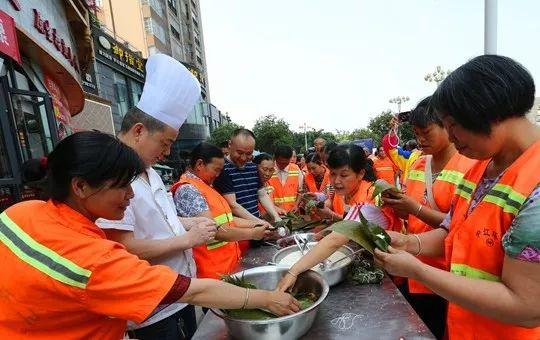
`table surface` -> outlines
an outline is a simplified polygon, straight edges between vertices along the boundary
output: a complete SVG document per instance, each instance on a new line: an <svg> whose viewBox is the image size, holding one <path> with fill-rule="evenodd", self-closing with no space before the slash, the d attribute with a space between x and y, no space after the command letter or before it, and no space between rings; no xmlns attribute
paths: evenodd
<svg viewBox="0 0 540 340"><path fill-rule="evenodd" d="M385 277L382 284L358 285L347 280L331 288L327 297L320 307L315 321L312 327L301 339L374 339L378 340L389 339L434 339L432 334L389 278ZM197 340L230 339L225 323L213 313L209 311L201 322L193 339ZM266 265L272 258L277 249L270 246L263 246L250 249L240 262L240 270Z"/></svg>

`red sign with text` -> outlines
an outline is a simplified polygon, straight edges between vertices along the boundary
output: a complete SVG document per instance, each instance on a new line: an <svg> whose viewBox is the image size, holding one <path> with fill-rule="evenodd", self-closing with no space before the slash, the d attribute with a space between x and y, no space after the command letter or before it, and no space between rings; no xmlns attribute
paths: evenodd
<svg viewBox="0 0 540 340"><path fill-rule="evenodd" d="M0 10L0 52L10 57L18 63L21 64L21 58L19 50L17 37L15 25L13 18L6 13Z"/></svg>

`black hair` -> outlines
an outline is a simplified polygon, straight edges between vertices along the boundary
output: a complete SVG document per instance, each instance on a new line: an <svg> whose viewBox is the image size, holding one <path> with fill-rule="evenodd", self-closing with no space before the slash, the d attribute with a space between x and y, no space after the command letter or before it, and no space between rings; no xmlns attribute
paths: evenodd
<svg viewBox="0 0 540 340"><path fill-rule="evenodd" d="M405 150L409 151L413 151L413 150L418 148L418 144L416 140L412 139L405 143Z"/></svg>
<svg viewBox="0 0 540 340"><path fill-rule="evenodd" d="M444 126L442 121L438 115L434 111L430 103L431 101L431 96L429 96L420 101L414 109L410 112L409 117L409 122L412 126L420 128L425 128L432 124L436 124L442 127Z"/></svg>
<svg viewBox="0 0 540 340"><path fill-rule="evenodd" d="M332 141L325 143L324 149L323 149L325 154L329 154L332 150L336 148L339 145L336 142Z"/></svg>
<svg viewBox="0 0 540 340"><path fill-rule="evenodd" d="M254 157L253 162L258 165L259 165L264 161L272 161L273 159L271 155L267 153L260 153L260 154Z"/></svg>
<svg viewBox="0 0 540 340"><path fill-rule="evenodd" d="M84 180L93 188L101 188L108 181L112 181L111 186L117 188L127 186L138 175L144 171L145 165L135 151L112 136L104 133L92 131L86 131L73 134L62 140L54 149L46 159L46 163L42 160L36 160L28 161L23 164L23 180L35 183L39 182L45 193L45 198L50 198L62 202L66 200L70 193L71 182L73 178L80 178Z"/></svg>
<svg viewBox="0 0 540 340"><path fill-rule="evenodd" d="M433 95L431 104L438 114L452 116L461 126L470 131L489 135L491 131L491 125L512 117L523 117L532 107L534 102L535 86L534 81L528 70L519 63L510 58L496 55L482 55L469 61L454 71L442 82Z"/></svg>
<svg viewBox="0 0 540 340"><path fill-rule="evenodd" d="M281 158L291 158L293 155L293 149L291 146L287 145L277 145L274 151L274 159Z"/></svg>
<svg viewBox="0 0 540 340"><path fill-rule="evenodd" d="M323 165L323 161L321 157L318 153L314 152L315 153L311 153L306 156L306 163L310 163L311 162L315 163L319 165Z"/></svg>
<svg viewBox="0 0 540 340"><path fill-rule="evenodd" d="M238 136L249 137L253 137L251 138L255 139L255 135L254 134L251 130L243 128L238 128L233 131L231 138L232 139Z"/></svg>
<svg viewBox="0 0 540 340"><path fill-rule="evenodd" d="M195 147L192 151L190 157L190 164L192 168L195 167L197 160L201 159L205 165L211 163L213 158L224 158L224 155L220 148L214 145L208 143L202 142Z"/></svg>
<svg viewBox="0 0 540 340"><path fill-rule="evenodd" d="M327 163L331 169L336 169L345 166L349 167L357 174L364 170L365 170L364 179L373 183L376 179L373 168L372 162L369 162L365 154L364 150L360 147L351 143L351 144L337 146L330 152Z"/></svg>
<svg viewBox="0 0 540 340"><path fill-rule="evenodd" d="M138 108L134 107L127 111L122 121L120 132L123 134L128 132L135 124L139 123L143 124L150 133L163 131L167 125L164 123L147 114Z"/></svg>

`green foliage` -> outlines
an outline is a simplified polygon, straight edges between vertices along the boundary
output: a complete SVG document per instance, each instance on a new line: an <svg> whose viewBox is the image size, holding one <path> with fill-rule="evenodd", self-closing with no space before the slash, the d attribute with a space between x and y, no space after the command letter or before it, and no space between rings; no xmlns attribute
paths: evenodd
<svg viewBox="0 0 540 340"><path fill-rule="evenodd" d="M337 141L336 136L331 132L320 130L311 129L306 131L307 141L307 148L313 147L314 140L320 137L328 141ZM305 136L303 131L299 132L293 132L293 142L292 147L299 153L306 153L305 142Z"/></svg>
<svg viewBox="0 0 540 340"><path fill-rule="evenodd" d="M253 131L256 137L256 143L257 141L256 149L262 151L272 154L277 145L289 145L294 146L293 139L293 132L289 129L289 124L282 119L278 119L275 115L267 115L257 120L254 126Z"/></svg>
<svg viewBox="0 0 540 340"><path fill-rule="evenodd" d="M230 123L224 124L214 129L211 133L210 137L209 142L217 146L218 146L222 143L229 140L234 130L239 129L237 128L242 128L244 127L232 122Z"/></svg>

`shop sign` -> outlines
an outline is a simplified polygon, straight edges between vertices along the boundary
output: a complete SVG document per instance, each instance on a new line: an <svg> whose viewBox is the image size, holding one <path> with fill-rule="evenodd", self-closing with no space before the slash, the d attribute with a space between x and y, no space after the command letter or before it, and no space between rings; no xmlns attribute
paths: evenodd
<svg viewBox="0 0 540 340"><path fill-rule="evenodd" d="M124 70L126 74L131 75L143 81L145 76L145 66L143 58L126 47L102 31L97 29L93 28L93 33L95 41L94 45L97 49L96 57L99 61L117 68L120 68Z"/></svg>
<svg viewBox="0 0 540 340"><path fill-rule="evenodd" d="M73 133L72 132L71 115L68 103L67 98L61 89L55 81L47 74L44 75L44 83L46 88L51 95L53 104L54 111L54 115L56 120L58 131L59 139L62 139Z"/></svg>
<svg viewBox="0 0 540 340"><path fill-rule="evenodd" d="M57 29L52 27L49 20L43 20L40 13L37 9L33 9L34 15L34 26L38 31L45 36L46 40L53 44L57 51L59 51L69 62L72 67L80 74L80 69L78 63L76 55L72 51L71 47L66 44L65 40L57 35Z"/></svg>
<svg viewBox="0 0 540 340"><path fill-rule="evenodd" d="M13 18L3 11L0 10L0 52L8 56L14 60L21 65L21 58L18 46L18 42L15 25Z"/></svg>
<svg viewBox="0 0 540 340"><path fill-rule="evenodd" d="M185 63L181 63L198 79L198 80L201 85L204 85L204 78L201 72L195 67L190 64Z"/></svg>
<svg viewBox="0 0 540 340"><path fill-rule="evenodd" d="M21 9L21 5L19 1L17 0L9 0L15 10L20 11Z"/></svg>
<svg viewBox="0 0 540 340"><path fill-rule="evenodd" d="M97 84L97 81L94 63L92 63L88 68L86 72L82 77L82 86L84 91L95 95L99 95Z"/></svg>

